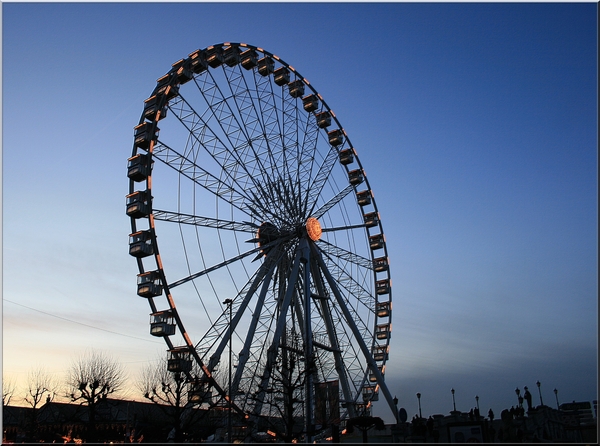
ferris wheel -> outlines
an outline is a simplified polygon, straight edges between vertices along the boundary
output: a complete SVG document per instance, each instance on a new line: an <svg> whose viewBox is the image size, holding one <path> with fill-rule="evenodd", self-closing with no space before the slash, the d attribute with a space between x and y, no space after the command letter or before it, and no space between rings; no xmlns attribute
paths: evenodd
<svg viewBox="0 0 600 446"><path fill-rule="evenodd" d="M369 414L373 403L382 394L396 418L398 413L384 380L391 334L392 300L388 253L381 220L367 175L345 129L319 93L296 69L265 49L242 43L223 43L195 51L172 65L146 100L140 122L134 129L133 155L128 159L129 194L126 201L131 223L129 253L138 260L137 294L147 299L150 307L150 333L166 339L169 370L187 375L194 403L216 405L226 402L243 420L284 416L304 420L305 426L324 426L352 417Z"/></svg>

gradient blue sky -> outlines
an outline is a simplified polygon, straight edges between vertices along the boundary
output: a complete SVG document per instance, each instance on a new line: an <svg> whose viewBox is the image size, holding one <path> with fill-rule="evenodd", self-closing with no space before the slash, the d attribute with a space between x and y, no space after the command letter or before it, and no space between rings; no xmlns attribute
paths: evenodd
<svg viewBox="0 0 600 446"><path fill-rule="evenodd" d="M135 294L136 262L127 252L129 220L125 213L126 165L143 102L172 63L199 48L226 41L250 43L278 55L307 78L334 111L354 143L375 193L388 243L394 294L393 334L385 381L411 416L417 412L416 392L420 392L423 414L448 413L452 408L451 388L455 388L457 409L469 411L479 394L482 412L499 411L516 403L515 388L541 381L545 404L556 405L552 389L558 388L560 402L597 399L598 354L597 4L503 4L209 3L49 4L2 3L2 37L3 377L17 379L41 364L61 377L74 357L91 347L109 352L126 365L131 378L167 347L148 333L148 303ZM374 413L391 422L391 416L379 401Z"/></svg>

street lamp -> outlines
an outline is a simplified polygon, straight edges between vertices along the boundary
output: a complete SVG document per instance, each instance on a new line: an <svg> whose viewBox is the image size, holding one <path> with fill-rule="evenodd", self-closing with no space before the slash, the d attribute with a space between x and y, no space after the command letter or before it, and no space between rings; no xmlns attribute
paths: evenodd
<svg viewBox="0 0 600 446"><path fill-rule="evenodd" d="M518 387L515 390L516 395L517 395L519 406L522 405L522 400L520 396L521 391L520 390Z"/></svg>
<svg viewBox="0 0 600 446"><path fill-rule="evenodd" d="M543 405L543 401L541 391L541 384L539 380L536 383L536 384L538 388L540 399L540 403L542 407Z"/></svg>
<svg viewBox="0 0 600 446"><path fill-rule="evenodd" d="M456 412L455 397L454 398L455 393L455 389L453 387L451 390L453 402L453 406L454 412Z"/></svg>
<svg viewBox="0 0 600 446"><path fill-rule="evenodd" d="M229 392L228 399L228 443L232 444L232 303L233 303L232 299L227 299L222 303L228 306L229 312L229 361L228 394Z"/></svg>
<svg viewBox="0 0 600 446"><path fill-rule="evenodd" d="M476 405L478 412L479 410L479 396L477 395L475 397L476 401Z"/></svg>
<svg viewBox="0 0 600 446"><path fill-rule="evenodd" d="M556 399L557 410L560 410L559 407L558 393L558 391L555 387L554 392Z"/></svg>
<svg viewBox="0 0 600 446"><path fill-rule="evenodd" d="M419 418L422 418L421 407L420 401L421 395L422 394L418 393L416 395L418 399L419 416Z"/></svg>

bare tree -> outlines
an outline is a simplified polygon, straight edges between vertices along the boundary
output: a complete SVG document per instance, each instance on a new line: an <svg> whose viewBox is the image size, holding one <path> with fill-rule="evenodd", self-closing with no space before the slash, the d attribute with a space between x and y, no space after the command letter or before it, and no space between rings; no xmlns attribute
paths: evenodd
<svg viewBox="0 0 600 446"><path fill-rule="evenodd" d="M2 389L3 387L2 400L3 406L8 406L15 393L16 389L16 385L14 379L3 376L2 379Z"/></svg>
<svg viewBox="0 0 600 446"><path fill-rule="evenodd" d="M23 400L36 411L41 402L45 400L46 403L52 401L56 395L58 384L53 376L43 367L38 367L28 373L27 382L27 392Z"/></svg>
<svg viewBox="0 0 600 446"><path fill-rule="evenodd" d="M277 438L287 443L291 443L303 433L305 388L307 371L305 366L304 353L300 334L287 330L283 334L275 364L270 371L270 383L262 406L267 409L269 416L263 419L269 430L276 433ZM265 361L261 365L262 370L266 367ZM309 361L310 365L315 361Z"/></svg>
<svg viewBox="0 0 600 446"><path fill-rule="evenodd" d="M174 440L178 442L182 441L183 431L197 421L197 412L192 409L195 404L199 404L199 401L194 401L194 395L190 387L186 374L180 371L173 372L168 370L168 363L166 358L160 358L143 369L137 382L136 386L143 396L159 406L173 427Z"/></svg>
<svg viewBox="0 0 600 446"><path fill-rule="evenodd" d="M72 401L80 401L81 404L87 406L89 411L88 426L88 441L95 441L96 431L95 420L96 422L96 407L98 403L105 399L110 395L118 393L123 387L125 380L125 375L123 367L117 362L108 356L98 351L92 350L81 356L72 363L67 376L67 384L69 388L69 395Z"/></svg>
<svg viewBox="0 0 600 446"><path fill-rule="evenodd" d="M32 409L30 413L31 418L29 428L29 434L33 439L37 432L37 410L42 402L48 403L54 399L58 388L58 384L53 376L43 367L39 367L30 371L27 378L27 391L23 399Z"/></svg>

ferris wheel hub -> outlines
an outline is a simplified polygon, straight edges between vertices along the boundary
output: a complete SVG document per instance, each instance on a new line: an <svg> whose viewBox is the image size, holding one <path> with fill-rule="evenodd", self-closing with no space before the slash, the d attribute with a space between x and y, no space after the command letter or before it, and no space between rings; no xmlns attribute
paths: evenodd
<svg viewBox="0 0 600 446"><path fill-rule="evenodd" d="M256 237L258 241L259 246L263 247L273 241L277 239L280 235L280 231L276 226L269 222L264 222L266 223L262 223L257 232Z"/></svg>
<svg viewBox="0 0 600 446"><path fill-rule="evenodd" d="M308 235L311 240L317 242L320 238L322 233L322 229L320 224L318 220L313 217L309 217L306 222L305 227L306 225L306 230Z"/></svg>

